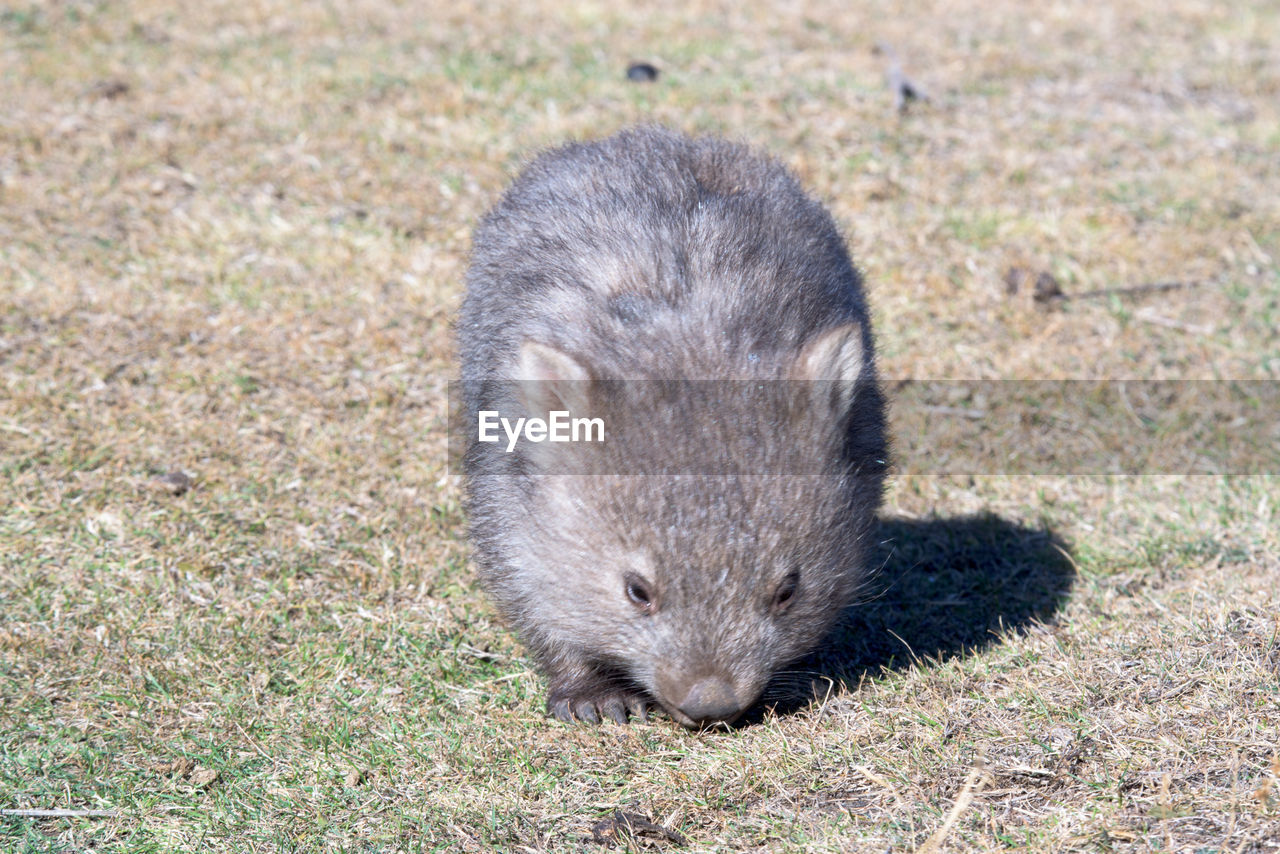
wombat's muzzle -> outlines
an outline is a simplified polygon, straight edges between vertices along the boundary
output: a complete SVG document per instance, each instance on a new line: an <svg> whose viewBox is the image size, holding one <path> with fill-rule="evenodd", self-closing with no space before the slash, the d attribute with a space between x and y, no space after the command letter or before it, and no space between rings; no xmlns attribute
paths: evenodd
<svg viewBox="0 0 1280 854"><path fill-rule="evenodd" d="M666 698L670 698L666 704L668 709L681 724L690 727L699 727L721 723L730 723L742 714L751 701L740 697L730 682L719 676L706 676L695 681L682 692L679 685L672 685L676 690L668 692L665 685L660 685Z"/></svg>

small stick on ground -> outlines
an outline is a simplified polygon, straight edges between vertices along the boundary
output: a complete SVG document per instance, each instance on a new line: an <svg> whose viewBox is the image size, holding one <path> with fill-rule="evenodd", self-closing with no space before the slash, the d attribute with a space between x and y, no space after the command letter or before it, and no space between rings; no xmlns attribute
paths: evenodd
<svg viewBox="0 0 1280 854"><path fill-rule="evenodd" d="M1127 296L1192 288L1203 284L1198 281L1171 281L1169 282L1156 282L1124 287L1105 288L1073 294L1062 293L1054 297L1059 299L1077 299L1094 298L1110 296Z"/></svg>
<svg viewBox="0 0 1280 854"><path fill-rule="evenodd" d="M11 817L38 818L112 818L119 817L119 812L112 810L78 809L0 809L0 815Z"/></svg>
<svg viewBox="0 0 1280 854"><path fill-rule="evenodd" d="M1180 280L1142 283L1135 285L1103 288L1076 293L1065 292L1054 276L1047 271L1038 271L1022 266L1012 266L1005 272L1003 281L1008 295L1012 297L1020 293L1030 293L1036 303L1109 297L1125 297L1195 288L1205 283L1198 280Z"/></svg>
<svg viewBox="0 0 1280 854"><path fill-rule="evenodd" d="M984 769L984 762L980 757L967 776L957 797L942 824L928 840L917 850L916 854L937 854L941 849L942 843L963 812L970 804L976 791L982 787L978 780Z"/></svg>

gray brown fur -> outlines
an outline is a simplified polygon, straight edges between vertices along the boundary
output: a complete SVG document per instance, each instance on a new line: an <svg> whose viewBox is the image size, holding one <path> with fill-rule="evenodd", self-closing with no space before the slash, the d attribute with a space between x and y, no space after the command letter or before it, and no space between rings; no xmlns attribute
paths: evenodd
<svg viewBox="0 0 1280 854"><path fill-rule="evenodd" d="M829 214L776 162L735 144L640 127L597 142L568 145L535 158L477 229L459 328L466 409L537 410L550 397L607 413L612 432L603 446L575 450L578 474L568 474L553 446L526 446L509 455L496 445L473 443L464 457L474 556L486 588L549 676L549 709L560 718L627 720L656 702L687 727L732 719L756 701L771 675L818 643L864 581L868 541L881 496L885 460L884 415L865 300L857 273ZM781 380L770 388L787 389L774 407L740 395L729 382L656 408L632 387L601 381L687 379ZM530 393L503 382L532 376L548 381Z"/></svg>

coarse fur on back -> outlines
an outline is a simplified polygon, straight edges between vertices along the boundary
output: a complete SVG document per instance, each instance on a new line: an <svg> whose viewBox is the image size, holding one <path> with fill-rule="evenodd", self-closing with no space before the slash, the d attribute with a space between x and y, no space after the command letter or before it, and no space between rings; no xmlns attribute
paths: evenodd
<svg viewBox="0 0 1280 854"><path fill-rule="evenodd" d="M490 594L549 676L549 709L560 719L628 719L655 702L686 727L732 720L756 701L770 676L819 642L865 578L866 548L881 496L885 465L884 406L875 370L871 330L861 283L830 215L777 163L740 145L713 138L693 139L658 128L636 128L600 141L567 145L535 158L477 228L458 329L468 424L467 504L476 564ZM533 418L557 408L605 416L607 442L570 449L524 443L513 450L477 440L477 413L486 409Z"/></svg>

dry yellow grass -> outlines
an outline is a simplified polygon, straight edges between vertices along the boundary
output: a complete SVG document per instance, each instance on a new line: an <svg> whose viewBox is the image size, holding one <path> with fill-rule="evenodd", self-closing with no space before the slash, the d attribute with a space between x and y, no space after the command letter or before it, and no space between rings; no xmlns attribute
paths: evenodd
<svg viewBox="0 0 1280 854"><path fill-rule="evenodd" d="M701 2L648 10L601 3L21 2L0 7L0 809L111 810L110 817L0 817L3 850L600 850L591 826L622 809L679 832L694 850L914 850L939 833L941 850L1280 850L1280 487L1274 477L899 476L890 488L884 593L850 623L844 687L730 733L688 734L668 723L569 729L544 718L539 679L471 582L456 477L446 469L445 398L453 369L450 333L472 224L533 150L643 120L742 138L775 152L832 208L868 278L886 376L896 379L1276 379L1280 368L1280 9L1270 2L932 2L912 6ZM875 42L889 43L931 100L895 115ZM1050 271L1070 298L1046 304L1005 290L1007 269ZM652 60L663 72L653 85L624 80L628 60ZM1189 287L1125 295L1115 289L1169 280ZM671 850L671 839L639 839L629 847Z"/></svg>

